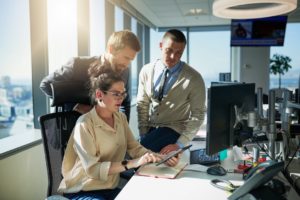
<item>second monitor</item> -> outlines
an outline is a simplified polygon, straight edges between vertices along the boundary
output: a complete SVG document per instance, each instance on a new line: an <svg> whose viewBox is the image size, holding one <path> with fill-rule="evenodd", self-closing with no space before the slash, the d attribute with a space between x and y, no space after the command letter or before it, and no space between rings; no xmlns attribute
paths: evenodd
<svg viewBox="0 0 300 200"><path fill-rule="evenodd" d="M235 111L234 107L237 106L242 112L246 113L254 110L255 106L255 83L235 83L233 84L215 84L210 87L208 91L208 99L207 122L207 129L206 148L207 154L211 155L221 151L230 147L234 145L240 145L243 140L247 139L252 136L252 129L248 127L246 122L244 123L240 123L235 125L236 117Z"/></svg>

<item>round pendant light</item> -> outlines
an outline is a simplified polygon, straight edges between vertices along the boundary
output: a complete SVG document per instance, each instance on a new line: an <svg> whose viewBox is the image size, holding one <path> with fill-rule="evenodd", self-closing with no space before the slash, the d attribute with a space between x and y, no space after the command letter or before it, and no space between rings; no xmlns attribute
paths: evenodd
<svg viewBox="0 0 300 200"><path fill-rule="evenodd" d="M292 11L297 8L297 0L214 0L213 5L213 14L216 16L221 18L238 19L260 18L280 15L285 14Z"/></svg>

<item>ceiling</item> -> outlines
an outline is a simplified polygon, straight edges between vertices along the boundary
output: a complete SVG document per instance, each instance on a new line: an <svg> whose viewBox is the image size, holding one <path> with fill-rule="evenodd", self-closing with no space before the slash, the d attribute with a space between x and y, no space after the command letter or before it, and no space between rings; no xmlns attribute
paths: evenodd
<svg viewBox="0 0 300 200"><path fill-rule="evenodd" d="M212 15L212 6L213 0L125 0L155 26L159 28L167 27L200 26L226 25L230 23L230 20L226 19L219 18ZM300 22L300 0L298 0L298 8L289 14L288 22ZM200 13L196 15L191 15L190 10L195 9L203 9Z"/></svg>

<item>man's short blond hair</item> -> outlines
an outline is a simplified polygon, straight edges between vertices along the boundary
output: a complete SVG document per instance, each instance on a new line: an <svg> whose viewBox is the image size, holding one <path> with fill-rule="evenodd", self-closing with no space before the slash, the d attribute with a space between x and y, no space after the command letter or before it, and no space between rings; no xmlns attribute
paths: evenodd
<svg viewBox="0 0 300 200"><path fill-rule="evenodd" d="M128 47L137 52L141 49L139 41L137 37L134 33L129 30L123 30L121 31L115 32L109 37L107 45L107 48L109 48L109 46L113 47L116 51L121 50L125 48L126 47Z"/></svg>

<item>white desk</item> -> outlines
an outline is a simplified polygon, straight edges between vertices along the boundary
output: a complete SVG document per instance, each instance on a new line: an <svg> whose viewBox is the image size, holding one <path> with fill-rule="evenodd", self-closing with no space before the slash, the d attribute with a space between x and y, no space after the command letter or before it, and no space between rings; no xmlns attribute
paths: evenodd
<svg viewBox="0 0 300 200"><path fill-rule="evenodd" d="M134 175L130 180L117 197L116 200L180 200L197 200L202 199L219 200L226 199L231 194L223 190L217 188L210 184L210 180L216 178L230 180L233 184L240 185L243 183L241 174L235 174L231 173L224 176L220 177L209 175L204 172L182 171L176 179L170 179L156 178L140 176Z"/></svg>
<svg viewBox="0 0 300 200"><path fill-rule="evenodd" d="M243 185L242 174L229 173L225 176L214 176L210 175L205 172L186 171L182 171L176 179L170 179L156 178L134 175L119 194L115 200L182 200L197 200L201 199L218 200L226 200L230 196L229 192L222 190L210 184L210 180L217 178L225 180L229 180L235 185ZM233 162L230 154L227 160L222 161L222 166L227 169L233 169L234 162ZM295 191L294 189L291 189L286 196L288 200L293 200L300 199L299 195ZM188 150L182 158L186 161L189 156ZM280 179L285 182L289 185L285 179L281 174Z"/></svg>
<svg viewBox="0 0 300 200"><path fill-rule="evenodd" d="M217 178L221 179L230 180L233 184L238 185L243 185L242 174L237 174L229 173L225 176L214 176L210 175L205 172L186 171L182 171L177 177L176 179L172 179L156 178L134 175L126 185L117 197L116 200L184 200L197 200L201 199L220 200L226 199L231 194L228 192L220 189L210 184L210 180ZM233 169L233 162L226 160L221 164L227 169ZM183 155L182 160L188 161L189 156L189 152L185 151Z"/></svg>

